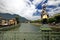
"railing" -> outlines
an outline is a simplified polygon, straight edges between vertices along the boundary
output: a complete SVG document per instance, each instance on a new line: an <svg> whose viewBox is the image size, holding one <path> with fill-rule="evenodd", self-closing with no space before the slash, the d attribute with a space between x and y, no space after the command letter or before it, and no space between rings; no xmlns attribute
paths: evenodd
<svg viewBox="0 0 60 40"><path fill-rule="evenodd" d="M13 31L9 31L3 32L5 31L1 32L0 33L0 40L54 40L59 39L60 40L60 36L60 32L48 32L50 33L46 32L41 33L43 32L23 32ZM55 35L56 33L57 35ZM47 33L47 34L46 35L46 33ZM58 35L58 34L59 34L59 35Z"/></svg>
<svg viewBox="0 0 60 40"><path fill-rule="evenodd" d="M19 32L13 31L15 32L11 31L9 32L2 32L0 35L0 40L41 40L40 36L41 38L41 36L40 32Z"/></svg>
<svg viewBox="0 0 60 40"><path fill-rule="evenodd" d="M42 37L43 39L41 40L60 40L60 32L42 32Z"/></svg>

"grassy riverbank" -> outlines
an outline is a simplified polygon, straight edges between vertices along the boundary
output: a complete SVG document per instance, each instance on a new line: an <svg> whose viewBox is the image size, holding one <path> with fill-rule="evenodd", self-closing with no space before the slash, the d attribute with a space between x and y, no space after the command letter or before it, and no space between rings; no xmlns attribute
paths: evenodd
<svg viewBox="0 0 60 40"><path fill-rule="evenodd" d="M37 23L30 23L33 25L37 26L41 26L43 24Z"/></svg>

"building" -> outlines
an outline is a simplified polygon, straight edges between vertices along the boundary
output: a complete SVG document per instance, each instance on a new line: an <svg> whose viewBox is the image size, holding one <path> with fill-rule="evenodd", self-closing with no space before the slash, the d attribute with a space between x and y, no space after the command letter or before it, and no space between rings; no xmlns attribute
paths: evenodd
<svg viewBox="0 0 60 40"><path fill-rule="evenodd" d="M42 8L41 17L42 21L43 19L42 23L47 23L47 18L48 20L49 16L46 11L46 4L44 4Z"/></svg>
<svg viewBox="0 0 60 40"><path fill-rule="evenodd" d="M0 17L0 26L4 25L2 26L7 25L8 25L8 20L4 19L5 18Z"/></svg>
<svg viewBox="0 0 60 40"><path fill-rule="evenodd" d="M41 13L41 19L45 19L49 18L49 16L46 11L46 4L44 4L42 8L42 13L41 11L42 15Z"/></svg>
<svg viewBox="0 0 60 40"><path fill-rule="evenodd" d="M9 20L9 25L16 25L17 23L17 22L14 18Z"/></svg>
<svg viewBox="0 0 60 40"><path fill-rule="evenodd" d="M6 26L4 25L8 25L8 20L4 19L2 19L1 25Z"/></svg>
<svg viewBox="0 0 60 40"><path fill-rule="evenodd" d="M11 19L5 19L1 17L0 18L0 26L5 26L12 25L16 25L17 23L16 19L15 18Z"/></svg>
<svg viewBox="0 0 60 40"><path fill-rule="evenodd" d="M0 24L1 26L2 18L2 17L0 17Z"/></svg>

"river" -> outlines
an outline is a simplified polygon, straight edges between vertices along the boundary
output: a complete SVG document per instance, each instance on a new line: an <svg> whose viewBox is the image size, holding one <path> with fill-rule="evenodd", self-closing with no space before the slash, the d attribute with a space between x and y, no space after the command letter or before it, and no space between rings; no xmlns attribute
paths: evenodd
<svg viewBox="0 0 60 40"><path fill-rule="evenodd" d="M40 31L39 33L40 29L40 25L39 27L33 25L29 23L21 23L21 26L18 28L13 29L8 31L1 31L0 34L0 40L40 40Z"/></svg>

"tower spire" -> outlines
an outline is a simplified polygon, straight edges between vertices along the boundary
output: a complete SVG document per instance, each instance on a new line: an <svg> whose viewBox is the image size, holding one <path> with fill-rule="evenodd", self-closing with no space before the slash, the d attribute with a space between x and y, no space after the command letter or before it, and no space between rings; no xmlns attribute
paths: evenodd
<svg viewBox="0 0 60 40"><path fill-rule="evenodd" d="M48 15L46 11L46 5L45 3L42 7L42 13L41 11L42 15L41 13L41 18L44 19L46 18L47 20L48 16Z"/></svg>
<svg viewBox="0 0 60 40"><path fill-rule="evenodd" d="M41 17L42 21L42 23L45 23L43 24L47 23L47 20L49 17L46 11L46 5L45 3L42 7Z"/></svg>

